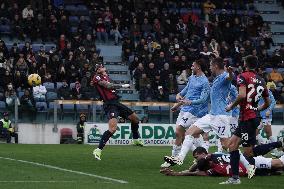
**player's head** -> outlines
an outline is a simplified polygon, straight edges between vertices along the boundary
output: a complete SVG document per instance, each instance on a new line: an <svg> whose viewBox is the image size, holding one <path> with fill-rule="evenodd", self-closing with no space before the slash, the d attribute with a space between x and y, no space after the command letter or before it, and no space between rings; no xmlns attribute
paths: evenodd
<svg viewBox="0 0 284 189"><path fill-rule="evenodd" d="M7 120L9 119L9 113L8 112L4 112L3 115L4 119Z"/></svg>
<svg viewBox="0 0 284 189"><path fill-rule="evenodd" d="M254 70L256 69L258 65L258 61L257 57L250 55L246 57L244 62L244 66L248 69L250 70Z"/></svg>
<svg viewBox="0 0 284 189"><path fill-rule="evenodd" d="M194 61L191 68L194 75L195 75L199 72L202 71L200 72L204 72L206 68L205 61L203 59L199 59L195 61Z"/></svg>
<svg viewBox="0 0 284 189"><path fill-rule="evenodd" d="M208 154L206 149L202 147L197 147L193 152L193 157L198 160L202 158L205 158L207 155Z"/></svg>
<svg viewBox="0 0 284 189"><path fill-rule="evenodd" d="M96 64L95 67L95 72L98 74L104 74L102 73L106 72L106 68L101 64Z"/></svg>
<svg viewBox="0 0 284 189"><path fill-rule="evenodd" d="M222 58L218 57L213 59L212 59L210 63L210 70L213 75L216 76L219 70L223 70L224 68L224 63Z"/></svg>
<svg viewBox="0 0 284 189"><path fill-rule="evenodd" d="M205 159L206 158L202 158L198 160L197 161L197 166L198 170L202 171L206 171L210 169L210 164L209 160Z"/></svg>

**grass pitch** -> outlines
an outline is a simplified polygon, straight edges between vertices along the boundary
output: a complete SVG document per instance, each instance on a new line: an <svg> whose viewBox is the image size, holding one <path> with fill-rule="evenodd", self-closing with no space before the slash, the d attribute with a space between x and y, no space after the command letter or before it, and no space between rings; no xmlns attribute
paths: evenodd
<svg viewBox="0 0 284 189"><path fill-rule="evenodd" d="M92 153L94 146L84 145L28 145L0 144L0 188L11 189L92 189L97 189L101 188L106 189L177 189L185 188L189 189L232 188L264 189L271 188L282 188L284 184L284 176L256 177L250 180L246 178L242 178L242 184L231 186L220 186L218 183L228 178L218 177L167 177L159 173L159 167L162 161L164 155L169 155L172 147L148 147L118 146L107 146L103 152L102 161L97 161L93 158ZM114 181L83 175L84 173L127 181L127 184L122 184ZM187 168L192 158L188 158L188 162L185 162L183 167L175 167L175 169L183 169ZM59 167L64 170L57 170L47 165ZM2 158L9 158L27 161L14 161ZM65 171L71 170L75 172ZM83 174L78 174L79 171Z"/></svg>

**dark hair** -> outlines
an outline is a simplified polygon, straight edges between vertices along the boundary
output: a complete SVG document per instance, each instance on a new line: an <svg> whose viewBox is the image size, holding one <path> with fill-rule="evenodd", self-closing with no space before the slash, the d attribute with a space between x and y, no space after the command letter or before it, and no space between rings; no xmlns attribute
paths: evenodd
<svg viewBox="0 0 284 189"><path fill-rule="evenodd" d="M258 59L255 57L251 55L247 56L245 60L246 66L247 67L250 69L254 69L257 68L258 64Z"/></svg>
<svg viewBox="0 0 284 189"><path fill-rule="evenodd" d="M201 59L196 60L195 62L198 66L199 64L199 66L203 73L204 72L206 71L206 65L205 60L201 58Z"/></svg>
<svg viewBox="0 0 284 189"><path fill-rule="evenodd" d="M222 58L218 57L216 59L215 57L212 61L212 65L213 64L217 65L219 69L224 69L224 62Z"/></svg>
<svg viewBox="0 0 284 189"><path fill-rule="evenodd" d="M195 153L199 154L203 153L207 154L207 150L203 147L198 147L193 151L193 155L197 154Z"/></svg>
<svg viewBox="0 0 284 189"><path fill-rule="evenodd" d="M201 171L206 171L210 169L210 163L208 159L202 158L198 160L197 163L197 168Z"/></svg>

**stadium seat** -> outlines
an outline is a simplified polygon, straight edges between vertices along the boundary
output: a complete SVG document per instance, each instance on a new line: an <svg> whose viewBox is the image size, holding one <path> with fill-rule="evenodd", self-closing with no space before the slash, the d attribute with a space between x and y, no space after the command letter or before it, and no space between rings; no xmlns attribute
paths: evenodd
<svg viewBox="0 0 284 189"><path fill-rule="evenodd" d="M45 117L45 120L47 120L47 113L48 115L47 107L47 103L45 102L36 102L36 111L37 109L36 117L37 117L39 113L44 113Z"/></svg>
<svg viewBox="0 0 284 189"><path fill-rule="evenodd" d="M76 121L81 113L82 113L86 114L87 118L90 117L90 106L86 104L77 104L75 105L76 111Z"/></svg>
<svg viewBox="0 0 284 189"><path fill-rule="evenodd" d="M71 26L78 26L79 22L79 18L76 16L70 16L69 18L69 22Z"/></svg>
<svg viewBox="0 0 284 189"><path fill-rule="evenodd" d="M19 99L24 95L24 91L19 91L18 93L18 97Z"/></svg>
<svg viewBox="0 0 284 189"><path fill-rule="evenodd" d="M72 129L68 128L62 128L60 131L60 144L68 144L77 142L73 139L73 133Z"/></svg>
<svg viewBox="0 0 284 189"><path fill-rule="evenodd" d="M50 102L58 99L57 94L58 93L54 92L48 91L46 94L46 98L47 102Z"/></svg>
<svg viewBox="0 0 284 189"><path fill-rule="evenodd" d="M2 113L6 111L6 103L4 101L0 101L0 112Z"/></svg>
<svg viewBox="0 0 284 189"><path fill-rule="evenodd" d="M11 29L9 25L0 25L0 33L3 34L10 34L11 33Z"/></svg>
<svg viewBox="0 0 284 189"><path fill-rule="evenodd" d="M43 46L43 44L40 44L36 43L38 44L33 44L32 47L34 52L38 52L39 51L41 46Z"/></svg>
<svg viewBox="0 0 284 189"><path fill-rule="evenodd" d="M71 115L73 120L74 120L75 116L75 105L73 104L63 104L62 106L61 119L64 119L64 117L66 114L70 114Z"/></svg>
<svg viewBox="0 0 284 189"><path fill-rule="evenodd" d="M56 85L56 89L58 90L61 86L62 88L63 82L57 82Z"/></svg>
<svg viewBox="0 0 284 189"><path fill-rule="evenodd" d="M169 101L172 102L176 102L176 95L175 94L171 94L170 96L169 94Z"/></svg>
<svg viewBox="0 0 284 189"><path fill-rule="evenodd" d="M46 82L42 84L42 85L46 87L47 91L54 91L55 87L54 88L54 83L50 82Z"/></svg>

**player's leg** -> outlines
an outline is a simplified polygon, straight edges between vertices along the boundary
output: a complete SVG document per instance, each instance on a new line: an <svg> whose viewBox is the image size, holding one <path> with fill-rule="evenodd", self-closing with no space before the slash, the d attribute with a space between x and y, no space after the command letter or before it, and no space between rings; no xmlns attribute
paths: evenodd
<svg viewBox="0 0 284 189"><path fill-rule="evenodd" d="M205 134L205 132L201 135L202 136L198 138L202 140L201 142L201 146L206 149L207 153L208 152L210 147L209 136L209 132L206 132ZM203 137L203 141L202 139Z"/></svg>
<svg viewBox="0 0 284 189"><path fill-rule="evenodd" d="M108 122L109 128L103 134L99 143L98 148L96 148L93 152L93 154L97 160L101 160L101 152L103 149L105 145L111 136L116 132L118 120L117 119L118 114L117 107L112 105L108 105L106 108L107 114L109 120Z"/></svg>
<svg viewBox="0 0 284 189"><path fill-rule="evenodd" d="M164 157L165 161L172 164L172 165L179 164L177 165L182 165L185 158L187 154L192 148L193 147L195 138L199 137L200 134L204 132L208 132L210 131L210 127L211 115L207 115L199 119L191 126L187 130L185 134L185 138L182 145L181 151L177 157L172 157L166 156Z"/></svg>
<svg viewBox="0 0 284 189"><path fill-rule="evenodd" d="M138 129L139 129L139 119L136 113L133 113L129 115L128 118L131 122L131 129L133 137L133 145L140 146L144 146L144 144L142 140L139 140L140 136ZM127 114L129 114L128 112Z"/></svg>

